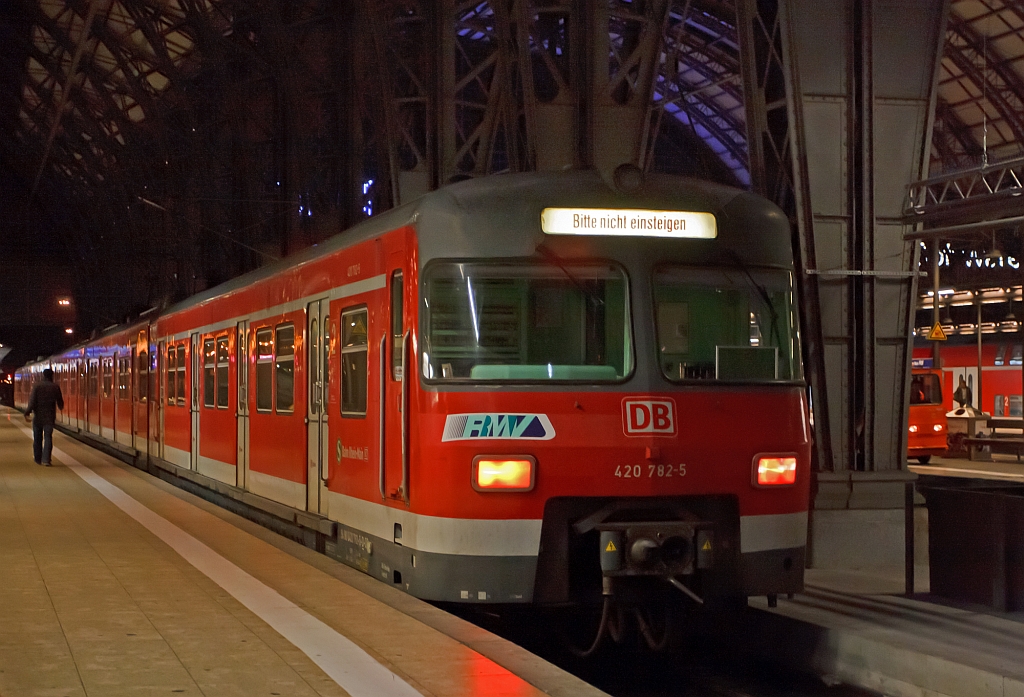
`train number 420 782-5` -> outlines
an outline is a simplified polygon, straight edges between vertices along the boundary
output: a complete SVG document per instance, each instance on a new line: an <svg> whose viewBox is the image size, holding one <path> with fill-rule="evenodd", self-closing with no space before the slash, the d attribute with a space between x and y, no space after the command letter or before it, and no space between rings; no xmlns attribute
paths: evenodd
<svg viewBox="0 0 1024 697"><path fill-rule="evenodd" d="M677 465L670 464L622 465L618 465L615 470L614 475L619 478L659 478L682 477L686 475L686 466L683 462Z"/></svg>

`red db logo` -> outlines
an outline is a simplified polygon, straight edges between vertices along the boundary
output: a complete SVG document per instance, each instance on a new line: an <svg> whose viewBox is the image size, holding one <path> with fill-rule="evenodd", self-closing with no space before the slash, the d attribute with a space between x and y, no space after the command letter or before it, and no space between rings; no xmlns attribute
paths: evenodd
<svg viewBox="0 0 1024 697"><path fill-rule="evenodd" d="M623 400L623 414L625 431L626 435L675 435L676 429L674 414L674 402L670 399L634 399L628 398Z"/></svg>

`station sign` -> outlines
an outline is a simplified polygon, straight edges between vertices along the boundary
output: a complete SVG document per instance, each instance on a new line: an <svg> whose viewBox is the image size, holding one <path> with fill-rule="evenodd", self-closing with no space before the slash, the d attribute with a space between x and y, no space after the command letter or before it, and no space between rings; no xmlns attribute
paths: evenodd
<svg viewBox="0 0 1024 697"><path fill-rule="evenodd" d="M717 238L717 227L715 215L705 212L676 211L633 209L554 208L544 208L541 213L541 228L544 233L554 235L623 236L644 237L711 239Z"/></svg>
<svg viewBox="0 0 1024 697"><path fill-rule="evenodd" d="M919 358L912 358L912 369L931 369L933 366L933 357L921 357Z"/></svg>

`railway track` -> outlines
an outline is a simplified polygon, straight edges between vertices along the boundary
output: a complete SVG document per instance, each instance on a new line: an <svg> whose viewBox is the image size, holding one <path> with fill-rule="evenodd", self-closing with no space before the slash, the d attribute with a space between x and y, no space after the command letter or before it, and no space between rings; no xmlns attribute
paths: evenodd
<svg viewBox="0 0 1024 697"><path fill-rule="evenodd" d="M639 642L608 643L588 659L578 659L555 639L560 633L542 618L527 612L509 616L462 607L444 606L446 610L520 645L546 660L564 669L614 697L881 697L877 693L823 679L815 676L747 659L724 646L699 635L686 636L672 648L662 652L651 652Z"/></svg>

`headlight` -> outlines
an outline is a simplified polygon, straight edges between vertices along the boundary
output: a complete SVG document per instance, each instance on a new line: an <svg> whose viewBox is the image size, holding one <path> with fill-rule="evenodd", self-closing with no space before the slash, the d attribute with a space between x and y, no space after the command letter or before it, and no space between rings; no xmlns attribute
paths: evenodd
<svg viewBox="0 0 1024 697"><path fill-rule="evenodd" d="M760 455L755 458L756 475L755 481L758 486L769 486L792 485L796 480L797 460L796 456L766 455Z"/></svg>
<svg viewBox="0 0 1024 697"><path fill-rule="evenodd" d="M477 491L529 491L533 489L535 481L536 461L532 456L514 455L512 456L477 456L473 461L472 484Z"/></svg>

